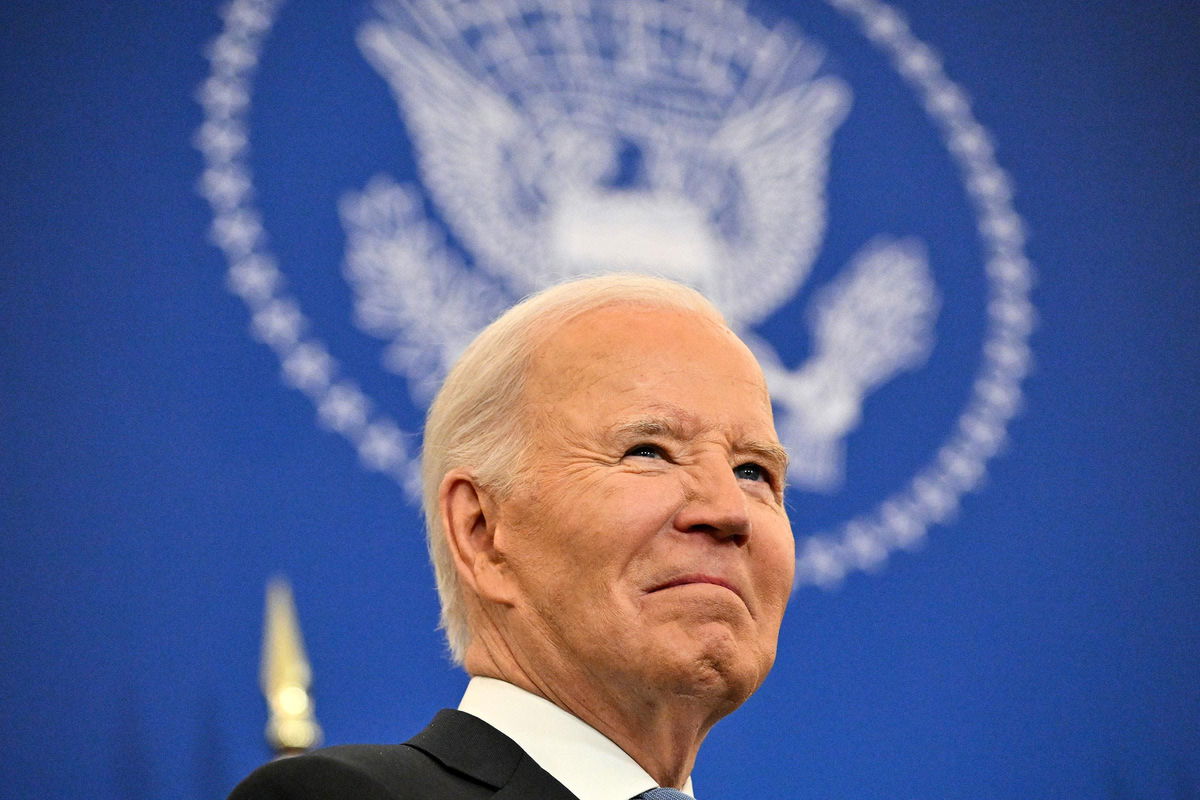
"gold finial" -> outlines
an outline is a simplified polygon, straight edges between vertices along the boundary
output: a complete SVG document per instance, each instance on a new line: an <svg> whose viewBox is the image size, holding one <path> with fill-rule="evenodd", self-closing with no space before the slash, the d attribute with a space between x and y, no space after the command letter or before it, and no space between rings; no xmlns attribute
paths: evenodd
<svg viewBox="0 0 1200 800"><path fill-rule="evenodd" d="M302 753L318 745L322 734L314 716L313 702L310 694L311 670L305 654L291 587L283 577L276 577L268 583L266 595L263 646L260 678L262 690L266 698L270 716L266 729L268 743L279 757Z"/></svg>

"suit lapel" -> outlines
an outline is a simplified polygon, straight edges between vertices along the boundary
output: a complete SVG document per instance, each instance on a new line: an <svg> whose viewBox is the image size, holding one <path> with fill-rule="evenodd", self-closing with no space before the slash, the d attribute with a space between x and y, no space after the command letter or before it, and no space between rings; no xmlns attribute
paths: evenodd
<svg viewBox="0 0 1200 800"><path fill-rule="evenodd" d="M533 797L542 800L579 800L568 789L543 769L531 758L525 755L517 767L508 783L498 790L493 800L528 800Z"/></svg>
<svg viewBox="0 0 1200 800"><path fill-rule="evenodd" d="M497 788L496 800L507 798L511 800L534 798L549 800L578 800L566 788L538 765L512 740L478 718L458 710L441 710L426 729L406 743L424 752L450 770L466 775L477 781Z"/></svg>

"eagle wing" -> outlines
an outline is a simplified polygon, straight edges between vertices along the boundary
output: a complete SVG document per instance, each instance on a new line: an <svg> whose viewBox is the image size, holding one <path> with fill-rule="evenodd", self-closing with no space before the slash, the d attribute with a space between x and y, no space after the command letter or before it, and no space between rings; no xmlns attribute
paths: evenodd
<svg viewBox="0 0 1200 800"><path fill-rule="evenodd" d="M525 120L505 97L468 73L457 59L438 51L394 24L376 22L363 25L358 38L359 46L373 66L386 78L402 111L418 162L422 181L451 230L479 260L481 266L490 269L521 253L525 257L542 249L534 206L525 200L512 160L513 152L530 141Z"/></svg>
<svg viewBox="0 0 1200 800"><path fill-rule="evenodd" d="M738 262L722 272L727 283L715 291L722 299L722 310L743 326L752 325L773 311L795 293L808 275L822 239L826 221L825 189L828 178L829 155L833 133L846 115L851 102L851 89L839 79L828 75L793 88L761 102L724 123L712 141L715 147L724 152L736 167L743 198L739 212L742 232L737 242L730 242L730 258Z"/></svg>

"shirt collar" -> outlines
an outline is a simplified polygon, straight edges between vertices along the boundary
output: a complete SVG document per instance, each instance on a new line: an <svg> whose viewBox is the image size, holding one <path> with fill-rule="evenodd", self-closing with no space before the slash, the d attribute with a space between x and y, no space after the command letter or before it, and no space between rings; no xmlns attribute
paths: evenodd
<svg viewBox="0 0 1200 800"><path fill-rule="evenodd" d="M472 677L458 708L486 722L514 741L540 766L581 800L626 800L657 786L656 781L626 753L612 741L576 717L545 699L506 682L486 677ZM690 776L683 790L692 795Z"/></svg>

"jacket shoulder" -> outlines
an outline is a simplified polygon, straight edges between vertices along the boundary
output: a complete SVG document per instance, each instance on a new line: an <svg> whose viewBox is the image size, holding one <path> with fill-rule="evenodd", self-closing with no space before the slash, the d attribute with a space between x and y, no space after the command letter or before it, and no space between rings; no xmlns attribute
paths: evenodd
<svg viewBox="0 0 1200 800"><path fill-rule="evenodd" d="M458 773L449 772L423 752L407 744L395 745L351 745L331 747L300 756L279 760L260 767L235 788L228 800L396 800L435 800L439 798L482 798L491 796L494 790Z"/></svg>

